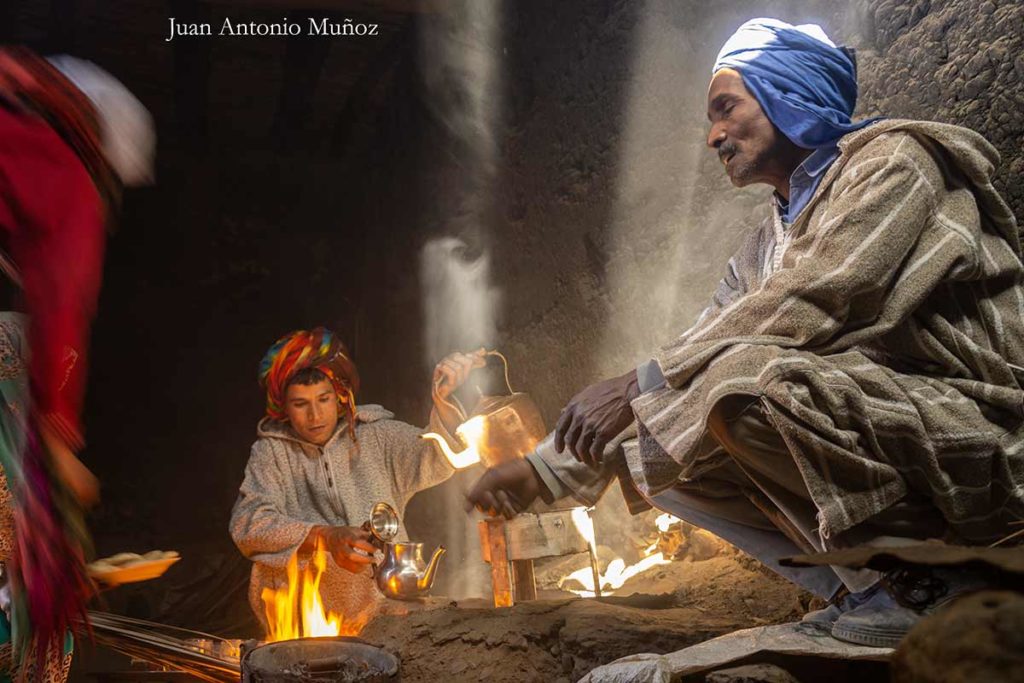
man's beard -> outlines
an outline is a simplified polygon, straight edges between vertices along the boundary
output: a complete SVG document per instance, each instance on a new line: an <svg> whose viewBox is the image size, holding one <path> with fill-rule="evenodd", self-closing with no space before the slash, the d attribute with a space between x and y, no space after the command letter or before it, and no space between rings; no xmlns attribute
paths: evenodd
<svg viewBox="0 0 1024 683"><path fill-rule="evenodd" d="M756 182L767 175L766 171L770 169L773 163L780 161L785 155L785 139L780 133L770 148L752 153L748 152L742 153L734 142L726 141L718 149L719 158L723 160L732 156L726 168L727 174L734 185L741 187Z"/></svg>
<svg viewBox="0 0 1024 683"><path fill-rule="evenodd" d="M719 147L718 152L720 160L724 163L726 159L733 157L729 160L725 170L731 181L737 186L741 186L749 182L757 169L759 158L744 160L740 155L738 146L730 141L726 141Z"/></svg>

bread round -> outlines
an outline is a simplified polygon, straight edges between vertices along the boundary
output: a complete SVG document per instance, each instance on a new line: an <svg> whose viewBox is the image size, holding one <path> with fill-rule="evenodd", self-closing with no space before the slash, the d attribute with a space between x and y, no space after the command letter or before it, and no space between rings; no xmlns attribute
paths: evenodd
<svg viewBox="0 0 1024 683"><path fill-rule="evenodd" d="M123 552L104 559L105 562L115 565L121 565L141 559L142 556L136 553Z"/></svg>

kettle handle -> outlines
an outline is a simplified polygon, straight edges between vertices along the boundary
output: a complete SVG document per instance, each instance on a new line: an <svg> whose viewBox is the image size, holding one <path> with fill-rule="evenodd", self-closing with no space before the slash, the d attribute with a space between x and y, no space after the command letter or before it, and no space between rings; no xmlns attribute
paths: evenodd
<svg viewBox="0 0 1024 683"><path fill-rule="evenodd" d="M485 356L496 356L502 360L504 368L504 378L510 395L515 393L511 386L509 379L509 364L507 358L500 352L496 350L489 350L485 351ZM457 412L460 415L462 423L466 421L468 415L463 405L455 395L450 394L452 401L445 399L439 399L444 403ZM439 386L441 381L440 379L433 384L436 390Z"/></svg>

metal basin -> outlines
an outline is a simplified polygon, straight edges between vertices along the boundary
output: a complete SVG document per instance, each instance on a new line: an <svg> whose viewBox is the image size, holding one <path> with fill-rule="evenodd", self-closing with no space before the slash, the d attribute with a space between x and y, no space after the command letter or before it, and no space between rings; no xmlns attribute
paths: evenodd
<svg viewBox="0 0 1024 683"><path fill-rule="evenodd" d="M276 642L255 648L244 655L241 666L243 683L371 683L399 681L399 661L397 657L383 649L357 638L347 637L331 638L308 638Z"/></svg>

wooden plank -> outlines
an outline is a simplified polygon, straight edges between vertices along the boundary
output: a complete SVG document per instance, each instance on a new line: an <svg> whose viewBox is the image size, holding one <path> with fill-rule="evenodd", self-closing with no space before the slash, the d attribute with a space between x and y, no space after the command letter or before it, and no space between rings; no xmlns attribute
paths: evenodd
<svg viewBox="0 0 1024 683"><path fill-rule="evenodd" d="M486 520L479 520L477 526L480 539L482 558L485 563L490 563L490 548L488 538L488 525Z"/></svg>
<svg viewBox="0 0 1024 683"><path fill-rule="evenodd" d="M491 559L491 573L494 603L495 607L511 607L513 603L512 581L505 539L505 519L487 519L489 555Z"/></svg>
<svg viewBox="0 0 1024 683"><path fill-rule="evenodd" d="M513 578L513 597L515 603L536 600L537 598L533 560L515 560L511 561Z"/></svg>
<svg viewBox="0 0 1024 683"><path fill-rule="evenodd" d="M509 559L516 560L534 559L578 553L588 552L590 548L587 538L577 529L572 519L572 510L538 513L523 513L505 523L505 538Z"/></svg>

